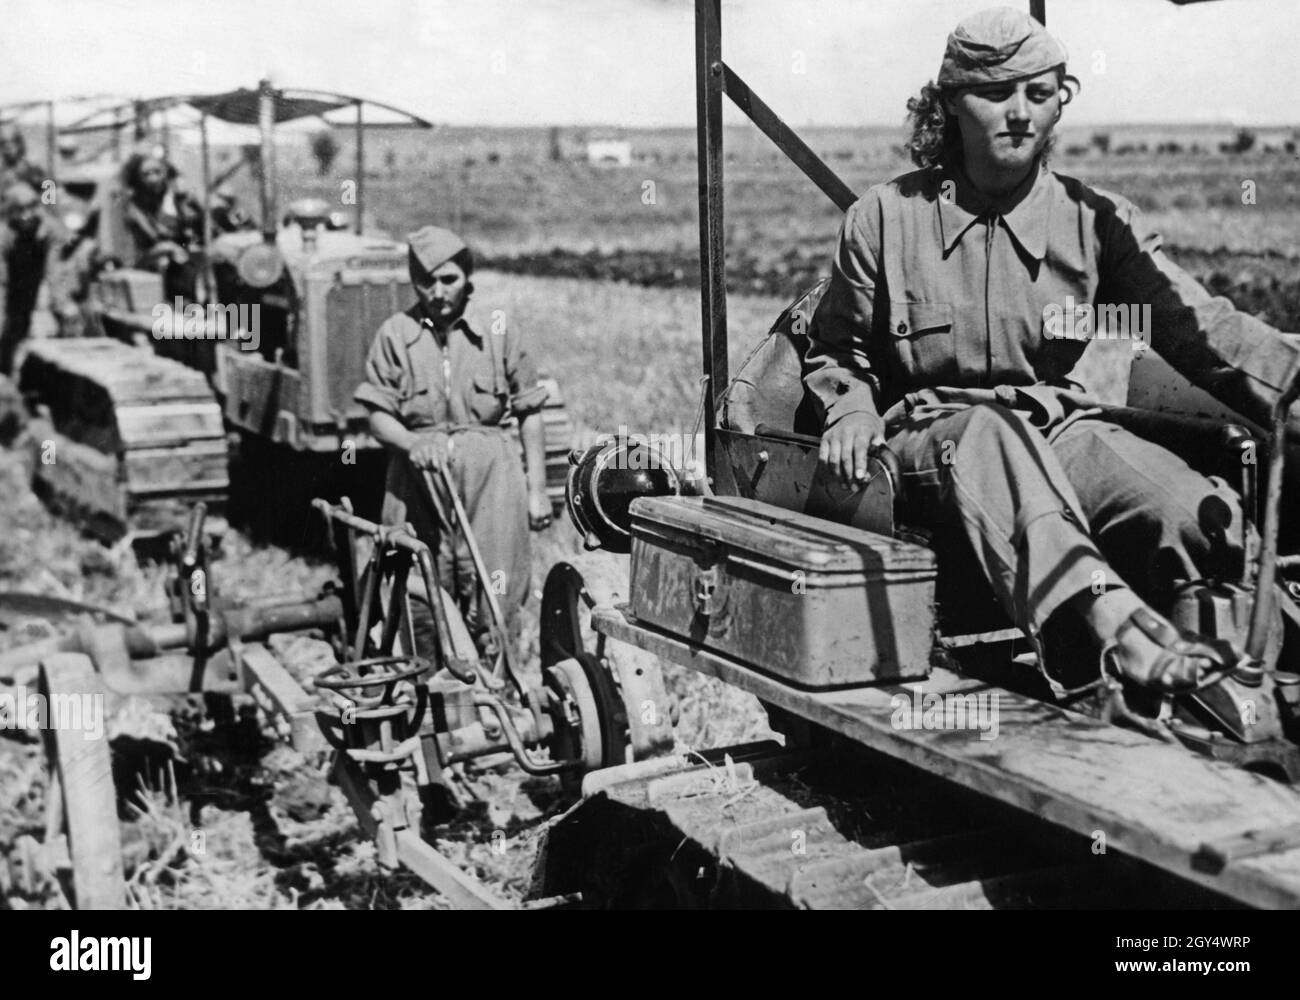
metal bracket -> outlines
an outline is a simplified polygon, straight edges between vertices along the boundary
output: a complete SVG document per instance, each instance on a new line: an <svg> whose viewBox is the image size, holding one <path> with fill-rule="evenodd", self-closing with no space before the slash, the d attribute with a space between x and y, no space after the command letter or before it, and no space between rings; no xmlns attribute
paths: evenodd
<svg viewBox="0 0 1300 1000"><path fill-rule="evenodd" d="M710 617L718 612L726 600L720 590L721 581L716 564L697 571L692 584L692 598L694 607L697 614L704 617Z"/></svg>

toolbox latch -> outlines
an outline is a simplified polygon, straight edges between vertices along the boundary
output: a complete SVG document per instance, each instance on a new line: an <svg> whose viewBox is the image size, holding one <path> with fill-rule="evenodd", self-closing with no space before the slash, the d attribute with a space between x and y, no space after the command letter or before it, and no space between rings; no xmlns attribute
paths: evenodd
<svg viewBox="0 0 1300 1000"><path fill-rule="evenodd" d="M722 606L722 595L717 564L702 568L697 568L693 582L692 593L694 609L698 615L706 617L714 615Z"/></svg>

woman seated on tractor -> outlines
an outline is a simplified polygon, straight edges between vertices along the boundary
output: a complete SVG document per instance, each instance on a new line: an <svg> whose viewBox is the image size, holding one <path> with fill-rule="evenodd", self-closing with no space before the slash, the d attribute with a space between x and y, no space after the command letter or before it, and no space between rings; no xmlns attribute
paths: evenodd
<svg viewBox="0 0 1300 1000"><path fill-rule="evenodd" d="M193 300L197 275L197 266L192 257L193 250L201 244L203 231L203 207L176 183L179 173L173 165L160 155L134 154L123 167L123 179L129 191L123 219L135 243L136 255L134 266L163 274L165 294L169 299L178 296L187 300Z"/></svg>
<svg viewBox="0 0 1300 1000"><path fill-rule="evenodd" d="M1080 83L1066 72L1066 50L1039 22L1004 6L972 15L950 33L938 77L909 102L912 157L920 169L873 187L846 212L830 283L813 317L803 379L822 421L821 461L846 483L866 480L870 452L886 444L900 461L910 517L931 531L942 565L974 559L1007 615L1029 636L1054 682L1062 635L1085 624L1091 667L1159 691L1186 690L1220 672L1232 651L1172 625L1156 608L1169 609L1179 582L1241 576L1244 532L1239 506L1222 481L1204 476L1170 451L1102 419L1080 361L1087 343L1055 336L1054 320L1078 305L1150 308L1150 346L1192 381L1241 414L1263 423L1300 366L1300 343L1213 297L1164 255L1158 238L1128 200L1046 169L1054 128Z"/></svg>
<svg viewBox="0 0 1300 1000"><path fill-rule="evenodd" d="M368 408L370 432L390 451L382 519L386 525L410 524L433 553L441 584L457 601L476 640L491 628L483 588L492 588L501 606L509 641L516 642L517 614L530 589L530 530L543 530L552 520L547 494L541 408L548 397L517 328L506 315L467 309L472 290L473 256L461 239L450 231L429 225L408 236L410 274L417 303L386 320L376 334L366 365L366 380L355 390L355 399ZM489 578L479 580L463 534L450 522L452 506L443 469L463 502ZM413 606L417 651L427 656L436 641L431 610L419 600ZM521 467L519 449L503 422L512 414L518 419L527 471Z"/></svg>

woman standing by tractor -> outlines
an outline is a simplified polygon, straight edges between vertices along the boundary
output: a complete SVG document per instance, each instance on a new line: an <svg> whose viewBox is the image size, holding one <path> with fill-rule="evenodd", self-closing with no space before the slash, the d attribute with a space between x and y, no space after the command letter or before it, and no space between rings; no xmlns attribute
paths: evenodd
<svg viewBox="0 0 1300 1000"><path fill-rule="evenodd" d="M417 301L410 309L392 316L378 330L367 361L366 378L354 395L369 411L369 430L390 451L382 521L395 526L409 522L434 555L442 587L454 596L476 638L490 627L483 588L491 588L501 607L511 642L518 631L517 614L530 589L530 530L542 530L551 523L551 505L546 493L544 442L540 409L548 397L519 333L501 314L467 309L472 292L473 255L461 239L449 230L427 226L408 236L410 274ZM446 492L446 482L453 483L480 549L487 578L479 581L465 540L447 518L455 503ZM413 605L418 649L433 648L432 616L419 600ZM518 449L504 422L511 414L518 419L526 469L521 469Z"/></svg>
<svg viewBox="0 0 1300 1000"><path fill-rule="evenodd" d="M1177 586L1240 576L1247 531L1227 484L1200 474L1172 452L1099 417L1096 391L1078 365L1086 343L1060 337L1050 321L1077 305L1150 309L1149 344L1193 383L1262 425L1300 371L1300 339L1290 339L1210 294L1164 255L1160 241L1129 201L1046 169L1053 131L1079 82L1066 73L1066 50L1039 22L1004 6L972 15L950 33L937 80L909 102L912 157L921 169L872 188L846 213L829 285L814 315L803 378L822 418L821 460L845 481L865 480L870 452L885 444L898 456L914 517L934 532L935 548L964 564L973 559L1011 620L1036 642L1051 678L1064 629L1085 625L1093 668L1157 691L1188 690L1223 669L1232 651L1175 626L1154 609L1169 609Z"/></svg>

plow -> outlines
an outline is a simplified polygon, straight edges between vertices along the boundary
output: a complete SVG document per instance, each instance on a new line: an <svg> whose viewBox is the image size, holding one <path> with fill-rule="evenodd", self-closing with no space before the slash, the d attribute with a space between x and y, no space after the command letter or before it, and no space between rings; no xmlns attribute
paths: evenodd
<svg viewBox="0 0 1300 1000"><path fill-rule="evenodd" d="M650 690L648 679L633 678L625 691L592 659L552 658L536 678L525 678L512 667L505 635L475 644L460 609L439 585L429 548L407 531L377 524L354 515L348 502L314 502L336 546L338 578L313 597L291 601L279 596L240 602L225 601L211 579L203 505L195 507L186 533L173 539L169 589L173 622L154 626L117 621L93 624L0 654L0 680L32 685L52 709L45 739L47 778L45 839L23 838L11 860L21 886L58 883L69 906L112 909L125 905L117 800L108 739L88 737L76 720L57 715L52 708L65 701L129 694L160 697L199 693L249 696L268 724L298 751L330 753L330 775L349 801L362 828L373 837L381 867L407 866L460 906L502 908L507 903L455 867L421 837L422 801L438 793L455 798L444 779L445 770L466 761L507 756L527 775L552 775L576 790L583 774L625 759L627 696L637 705ZM264 641L271 635L306 631L330 641L339 662L310 680L310 692L278 661ZM428 658L413 654L412 592L432 604L438 639ZM33 597L30 610L43 609L43 600ZM640 726L641 746L650 745Z"/></svg>

